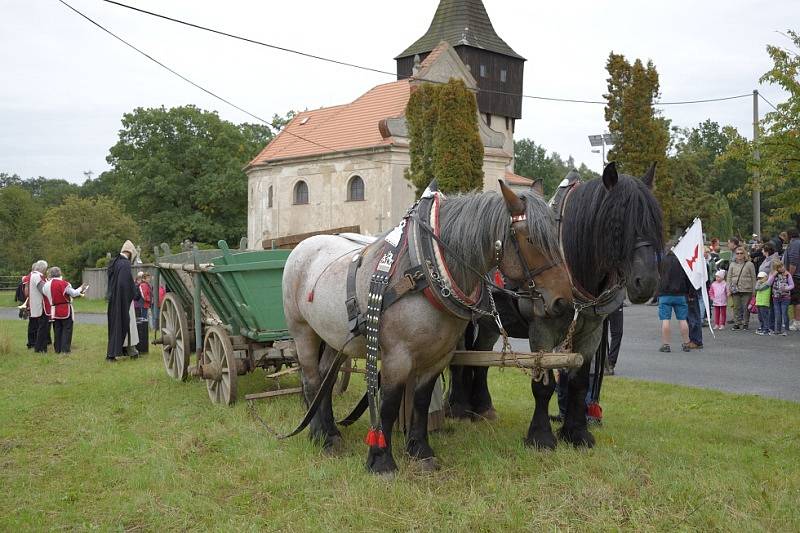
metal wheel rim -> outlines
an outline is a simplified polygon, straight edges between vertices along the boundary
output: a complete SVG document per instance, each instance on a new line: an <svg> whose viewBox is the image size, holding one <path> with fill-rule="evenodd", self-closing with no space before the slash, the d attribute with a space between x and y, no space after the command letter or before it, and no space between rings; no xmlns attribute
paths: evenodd
<svg viewBox="0 0 800 533"><path fill-rule="evenodd" d="M162 356L166 371L169 376L176 380L185 381L188 376L188 367L189 359L188 354L189 344L187 320L179 299L174 294L167 294L162 304L159 316L159 329L163 339L172 339L175 343L162 344Z"/></svg>
<svg viewBox="0 0 800 533"><path fill-rule="evenodd" d="M211 365L220 369L221 376L220 380L210 379L205 379L209 397L213 403L228 405L235 403L237 394L237 367L231 343L227 332L217 326L212 326L207 332L204 340L203 353L203 365Z"/></svg>

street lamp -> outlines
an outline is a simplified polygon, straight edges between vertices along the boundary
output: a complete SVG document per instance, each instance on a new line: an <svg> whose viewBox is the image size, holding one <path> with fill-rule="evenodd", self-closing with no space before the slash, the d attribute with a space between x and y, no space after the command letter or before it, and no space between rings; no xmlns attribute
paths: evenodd
<svg viewBox="0 0 800 533"><path fill-rule="evenodd" d="M604 167L606 163L605 152L606 146L611 146L615 144L615 139L613 135L609 133L603 133L605 134L591 135L588 136L591 147L602 147L602 151L600 150L592 150L593 153L602 153L602 162Z"/></svg>

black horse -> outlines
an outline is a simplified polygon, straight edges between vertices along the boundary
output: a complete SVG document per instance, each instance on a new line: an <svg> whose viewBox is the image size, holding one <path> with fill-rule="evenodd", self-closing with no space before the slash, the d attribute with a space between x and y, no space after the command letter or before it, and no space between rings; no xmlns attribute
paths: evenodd
<svg viewBox="0 0 800 533"><path fill-rule="evenodd" d="M584 366L570 374L566 415L560 433L561 439L576 445L592 447L595 439L587 429L585 399L589 384L590 363L600 343L603 318L621 305L625 295L634 303L643 303L651 297L658 283L657 251L662 249L662 217L660 207L652 192L655 164L641 179L618 173L612 162L604 169L603 178L582 183L574 170L563 181L553 203L559 217L561 245L573 286L576 307L579 311L573 337L573 351L583 354ZM495 300L504 327L511 337L529 338L532 351L549 351L560 344L566 335L573 317L567 316L549 319L534 318L529 300L494 291ZM495 414L487 384L487 368L453 366L448 414L454 417L493 418ZM548 413L548 406L555 387L553 372L548 370L547 380L531 381L535 407L525 444L551 450L556 444ZM474 329L468 329L465 343L468 349L491 350L500 334L492 318L481 318Z"/></svg>

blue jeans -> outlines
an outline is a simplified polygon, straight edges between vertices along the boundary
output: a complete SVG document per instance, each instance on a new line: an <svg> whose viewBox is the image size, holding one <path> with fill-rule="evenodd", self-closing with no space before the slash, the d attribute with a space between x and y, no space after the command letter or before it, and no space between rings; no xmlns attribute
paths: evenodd
<svg viewBox="0 0 800 533"><path fill-rule="evenodd" d="M698 345L703 345L702 330L702 320L700 312L700 308L702 304L702 296L698 290L698 299L688 302L688 312L687 319L689 330L689 337L690 341Z"/></svg>
<svg viewBox="0 0 800 533"><path fill-rule="evenodd" d="M773 310L775 330L778 334L782 332L782 327L785 327L787 332L789 329L789 319L788 312L789 300L773 300Z"/></svg>
<svg viewBox="0 0 800 533"><path fill-rule="evenodd" d="M760 325L759 330L765 332L772 330L772 326L773 326L771 318L772 314L771 310L771 306L758 306L758 316Z"/></svg>

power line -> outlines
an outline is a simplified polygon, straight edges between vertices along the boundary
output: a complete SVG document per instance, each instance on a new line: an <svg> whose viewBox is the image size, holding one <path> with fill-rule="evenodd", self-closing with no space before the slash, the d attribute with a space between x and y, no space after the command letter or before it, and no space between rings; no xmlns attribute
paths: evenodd
<svg viewBox="0 0 800 533"><path fill-rule="evenodd" d="M171 17L112 0L103 0L104 2L137 12L186 26L226 37L277 50L343 66L380 74L397 77L396 73L318 55L264 42ZM537 100L568 103L577 103L607 105L605 100L574 99L532 95L485 89L477 89L478 92L519 97ZM751 96L750 92L748 94L716 98L666 102L658 102L653 104L658 106L695 104L731 100ZM435 83L443 83L439 81L420 78L415 78L421 81Z"/></svg>
<svg viewBox="0 0 800 533"><path fill-rule="evenodd" d="M765 102L773 108L776 112L781 113L781 111L773 104L760 93L762 92L758 92L758 96Z"/></svg>
<svg viewBox="0 0 800 533"><path fill-rule="evenodd" d="M166 70L190 84L198 89L266 125L275 132L283 131L288 134L294 137L329 151L336 152L336 149L324 145L294 133L285 129L281 130L272 123L250 112L195 82L166 65L103 26L69 4L63 0L57 0L62 4L104 32L116 39ZM383 161L360 158L371 163L391 163L388 161Z"/></svg>

